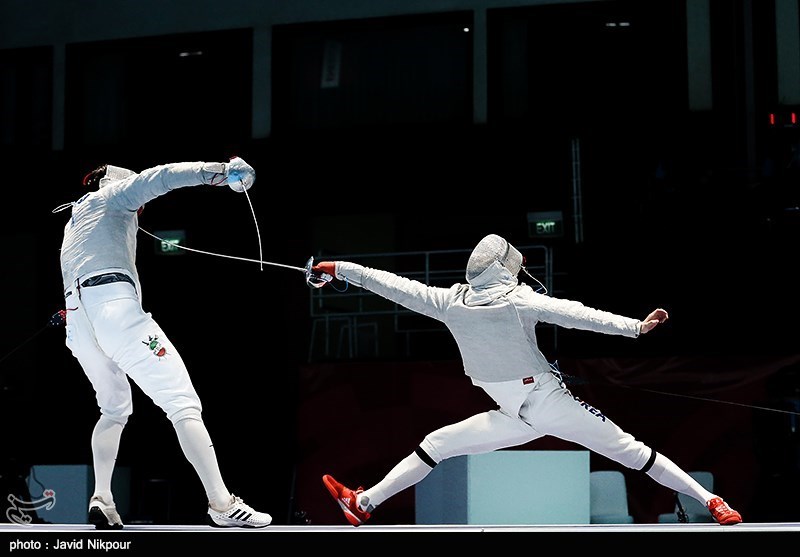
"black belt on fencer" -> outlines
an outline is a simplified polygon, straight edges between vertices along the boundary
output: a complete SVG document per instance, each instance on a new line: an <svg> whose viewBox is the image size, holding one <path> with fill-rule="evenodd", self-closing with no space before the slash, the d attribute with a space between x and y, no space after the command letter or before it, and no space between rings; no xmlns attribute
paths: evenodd
<svg viewBox="0 0 800 557"><path fill-rule="evenodd" d="M113 273L106 273L94 276L87 279L80 284L81 287L89 287L123 281L127 282L135 286L133 279L124 273Z"/></svg>
<svg viewBox="0 0 800 557"><path fill-rule="evenodd" d="M80 283L80 287L90 287L107 284L118 282L127 282L135 286L135 283L131 277L123 273L111 272L93 276ZM65 292L65 298L71 295L73 291L69 290Z"/></svg>

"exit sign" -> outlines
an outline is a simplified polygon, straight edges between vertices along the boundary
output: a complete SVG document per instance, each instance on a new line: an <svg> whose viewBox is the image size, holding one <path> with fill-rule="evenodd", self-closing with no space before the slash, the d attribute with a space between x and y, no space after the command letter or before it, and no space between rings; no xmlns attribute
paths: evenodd
<svg viewBox="0 0 800 557"><path fill-rule="evenodd" d="M529 212L527 216L528 224L529 236L533 238L555 238L563 236L563 216L562 211L546 211L542 212Z"/></svg>
<svg viewBox="0 0 800 557"><path fill-rule="evenodd" d="M186 241L186 234L184 230L168 230L166 231L157 231L153 234L158 237L155 240L155 252L159 255L178 255L183 254L185 250L180 247L184 245Z"/></svg>

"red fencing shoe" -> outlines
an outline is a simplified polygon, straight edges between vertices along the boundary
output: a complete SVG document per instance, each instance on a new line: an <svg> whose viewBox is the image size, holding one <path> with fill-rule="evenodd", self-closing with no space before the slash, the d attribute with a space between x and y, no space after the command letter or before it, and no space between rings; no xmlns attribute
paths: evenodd
<svg viewBox="0 0 800 557"><path fill-rule="evenodd" d="M721 525L731 525L741 523L742 519L740 513L732 509L724 502L722 498L717 497L708 501L707 508L715 520Z"/></svg>
<svg viewBox="0 0 800 557"><path fill-rule="evenodd" d="M329 475L324 475L322 479L325 486L331 495L337 502L344 513L346 518L351 525L358 526L370 518L371 514L358 508L357 497L364 489L360 487L356 490L352 490L344 486Z"/></svg>

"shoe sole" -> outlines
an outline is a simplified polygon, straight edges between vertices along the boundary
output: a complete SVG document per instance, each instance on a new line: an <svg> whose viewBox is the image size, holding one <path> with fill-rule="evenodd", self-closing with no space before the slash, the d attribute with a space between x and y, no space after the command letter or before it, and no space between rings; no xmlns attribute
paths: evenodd
<svg viewBox="0 0 800 557"><path fill-rule="evenodd" d="M254 529L263 528L269 526L271 523L261 525L257 525L238 523L232 523L220 524L215 521L211 516L207 514L206 517L206 521L208 525L217 528L243 528Z"/></svg>
<svg viewBox="0 0 800 557"><path fill-rule="evenodd" d="M88 514L88 519L89 523L93 524L97 530L119 530L123 529L123 524L117 524L109 525L108 519L99 507L91 507Z"/></svg>

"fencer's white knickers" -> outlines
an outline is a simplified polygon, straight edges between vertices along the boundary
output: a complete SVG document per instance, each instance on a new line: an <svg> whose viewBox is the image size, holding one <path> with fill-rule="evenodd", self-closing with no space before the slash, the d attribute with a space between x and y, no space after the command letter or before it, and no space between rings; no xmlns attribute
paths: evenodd
<svg viewBox="0 0 800 557"><path fill-rule="evenodd" d="M87 287L79 286L88 277L81 277L65 292L66 318L66 345L79 362L95 390L97 403L103 415L124 423L132 412L132 395L129 377L162 409L173 423L187 417L199 418L202 406L181 356L151 315L143 310L135 285L122 281Z"/></svg>
<svg viewBox="0 0 800 557"><path fill-rule="evenodd" d="M443 427L427 435L420 446L436 463L447 458L468 454L478 454L520 445L548 435L576 443L632 469L641 470L652 456L652 450L619 427L600 411L572 394L554 374L546 372L535 376L532 382L521 380L497 382L472 381L484 390L501 408L475 415L460 422Z"/></svg>

